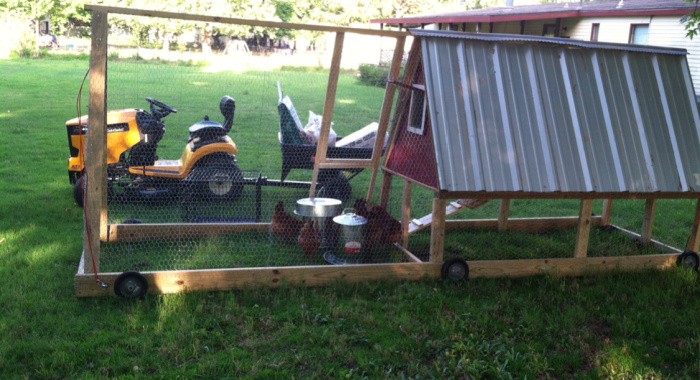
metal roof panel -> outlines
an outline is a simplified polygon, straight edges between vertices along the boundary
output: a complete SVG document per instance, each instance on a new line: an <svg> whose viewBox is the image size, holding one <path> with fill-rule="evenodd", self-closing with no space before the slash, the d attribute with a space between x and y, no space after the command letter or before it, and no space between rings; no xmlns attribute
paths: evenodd
<svg viewBox="0 0 700 380"><path fill-rule="evenodd" d="M462 33L446 32L421 34L426 89L441 191L536 192L672 192L695 191L700 174L699 121L685 56L674 49L650 49L646 51L593 45L584 47L564 41L473 38ZM459 36L445 38L447 33Z"/></svg>

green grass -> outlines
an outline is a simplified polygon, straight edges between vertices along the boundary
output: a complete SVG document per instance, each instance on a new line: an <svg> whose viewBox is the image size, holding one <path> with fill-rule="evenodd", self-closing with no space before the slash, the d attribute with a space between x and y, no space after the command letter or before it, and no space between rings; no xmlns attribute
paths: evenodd
<svg viewBox="0 0 700 380"><path fill-rule="evenodd" d="M700 290L696 273L678 269L661 272L619 273L572 278L542 276L520 279L472 280L458 285L441 281L377 282L356 285L336 284L321 288L246 289L228 292L154 296L132 303L117 298L75 299L72 283L81 253L82 213L73 202L66 172L67 147L64 121L75 116L75 95L88 64L86 60L0 60L0 130L3 134L0 165L0 379L87 378L465 378L700 378ZM143 97L154 96L180 109L169 125L162 157L177 157L187 136L186 127L205 112L214 117L220 96L227 92L239 102L233 136L241 150L241 167L262 170L272 178L279 173L279 150L276 139L276 81L279 76L305 121L305 110L321 111L325 88L324 73L284 72L206 73L206 67L117 62L110 66L110 102L113 107L145 107ZM512 255L532 255L535 249L570 252L571 231L531 236L485 233L459 234L447 242L448 253L494 259L485 247ZM357 85L355 77L342 76L335 123L342 134L377 118L379 104L366 109L354 108L382 96L374 88ZM694 203L686 201L664 201L659 204L655 234L662 240L683 247L691 225ZM578 211L578 202L558 201L547 202L515 201L512 208L514 216L573 215ZM616 202L614 223L639 230L644 201ZM602 250L634 248L594 230ZM497 216L497 201L468 214L475 217ZM217 253L217 241L202 241L198 247L203 251ZM429 209L430 199L417 196L413 206L417 210ZM352 180L361 195L366 176ZM260 235L245 246L249 248L268 237ZM419 236L412 244L426 244ZM182 257L197 263L199 257Z"/></svg>

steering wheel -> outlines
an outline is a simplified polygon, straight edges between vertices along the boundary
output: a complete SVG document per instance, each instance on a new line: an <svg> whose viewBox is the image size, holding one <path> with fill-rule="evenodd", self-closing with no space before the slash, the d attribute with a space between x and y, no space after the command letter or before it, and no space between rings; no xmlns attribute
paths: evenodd
<svg viewBox="0 0 700 380"><path fill-rule="evenodd" d="M177 113L176 109L164 103L149 97L145 99L150 103L151 113L155 115L157 114L159 118L166 116L171 113ZM158 109L157 111L156 106Z"/></svg>

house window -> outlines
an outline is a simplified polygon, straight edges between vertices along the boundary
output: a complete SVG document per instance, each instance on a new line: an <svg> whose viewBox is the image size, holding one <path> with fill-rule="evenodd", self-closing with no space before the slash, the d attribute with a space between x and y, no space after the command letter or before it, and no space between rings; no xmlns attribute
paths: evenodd
<svg viewBox="0 0 700 380"><path fill-rule="evenodd" d="M557 36L557 24L545 24L544 23L543 28L542 36L555 37Z"/></svg>
<svg viewBox="0 0 700 380"><path fill-rule="evenodd" d="M591 26L591 30L590 41L597 42L599 33L600 25L599 23L593 23Z"/></svg>
<svg viewBox="0 0 700 380"><path fill-rule="evenodd" d="M408 122L408 131L421 135L424 135L425 121L425 117L427 105L425 97L425 86L414 84L412 87L409 109Z"/></svg>
<svg viewBox="0 0 700 380"><path fill-rule="evenodd" d="M648 44L649 36L649 24L631 24L630 30L629 43L632 44L644 45Z"/></svg>

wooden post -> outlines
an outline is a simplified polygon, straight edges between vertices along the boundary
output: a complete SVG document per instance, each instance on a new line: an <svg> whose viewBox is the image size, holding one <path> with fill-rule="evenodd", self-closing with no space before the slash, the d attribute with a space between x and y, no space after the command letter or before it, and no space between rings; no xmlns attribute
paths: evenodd
<svg viewBox="0 0 700 380"><path fill-rule="evenodd" d="M498 231L501 232L506 231L508 227L508 222L511 200L509 199L502 199L499 213L498 224Z"/></svg>
<svg viewBox="0 0 700 380"><path fill-rule="evenodd" d="M589 199L585 199L581 201L576 245L574 255L575 258L582 258L587 257L587 253L590 234L593 200Z"/></svg>
<svg viewBox="0 0 700 380"><path fill-rule="evenodd" d="M409 180L405 180L403 194L402 209L401 214L402 236L402 240L401 244L403 248L408 248L409 230L409 225L411 221L411 211L412 189L412 184Z"/></svg>
<svg viewBox="0 0 700 380"><path fill-rule="evenodd" d="M107 216L106 187L107 176L106 171L106 145L107 141L106 130L107 80L107 41L108 35L107 12L93 11L92 23L90 73L89 126L87 134L85 158L86 164L86 186L85 219L83 243L83 266L86 273L94 273L94 270L99 270L100 254L100 238L107 239L107 230L106 226Z"/></svg>
<svg viewBox="0 0 700 380"><path fill-rule="evenodd" d="M653 236L653 226L655 217L656 205L656 199L646 199L645 210L641 234L642 243L646 244L650 244Z"/></svg>
<svg viewBox="0 0 700 380"><path fill-rule="evenodd" d="M433 203L431 233L430 256L430 263L442 263L444 260L444 250L446 207L446 200L435 196Z"/></svg>
<svg viewBox="0 0 700 380"><path fill-rule="evenodd" d="M692 251L697 253L700 249L700 199L698 199L696 205L695 217L691 232L691 234L687 244L686 250Z"/></svg>
<svg viewBox="0 0 700 380"><path fill-rule="evenodd" d="M368 200L372 199L375 186L386 135L393 105L396 88L390 85L387 85L380 115L376 141L373 149L372 162L372 176L370 180L367 197ZM389 80L398 80L403 56L405 41L405 36L396 37L396 43L392 60L392 64L389 75Z"/></svg>
<svg viewBox="0 0 700 380"><path fill-rule="evenodd" d="M381 206L386 208L388 204L390 195L392 182L393 178L393 174L388 172L384 172L383 174L382 187L380 195L380 199L379 203ZM371 198L368 198L367 201L371 201Z"/></svg>
<svg viewBox="0 0 700 380"><path fill-rule="evenodd" d="M602 216L601 225L604 226L610 226L611 224L612 209L613 205L613 200L611 199L606 199L603 204Z"/></svg>
<svg viewBox="0 0 700 380"><path fill-rule="evenodd" d="M331 123L333 116L338 82L339 76L345 32L337 32L335 42L327 88L325 103L324 107L322 124L315 158L311 186L309 196L314 197L316 193L317 182L319 177L320 165L326 161L327 149Z"/></svg>

